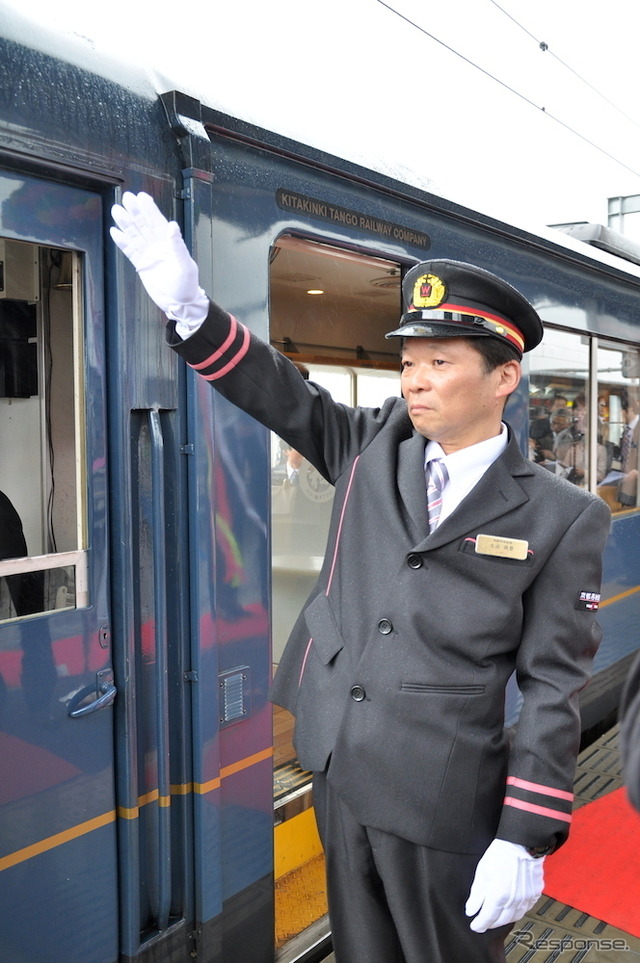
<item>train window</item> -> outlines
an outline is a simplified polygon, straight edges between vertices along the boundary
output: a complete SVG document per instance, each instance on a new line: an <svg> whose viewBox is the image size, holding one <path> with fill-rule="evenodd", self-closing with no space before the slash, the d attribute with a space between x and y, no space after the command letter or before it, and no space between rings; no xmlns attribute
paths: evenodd
<svg viewBox="0 0 640 963"><path fill-rule="evenodd" d="M529 456L555 473L597 493L607 502L614 513L638 506L638 452L640 441L640 351L636 348L547 328L543 343L531 352L529 412Z"/></svg>
<svg viewBox="0 0 640 963"><path fill-rule="evenodd" d="M598 441L605 448L607 457L606 474L596 491L606 500L613 512L619 512L638 506L638 447L640 443L640 350L628 346L599 342L597 354L598 386Z"/></svg>
<svg viewBox="0 0 640 963"><path fill-rule="evenodd" d="M77 256L73 253L0 238L0 442L4 455L0 468L0 508L2 539L0 546L0 620L86 605L85 513L83 491L82 339L80 335L80 298Z"/></svg>
<svg viewBox="0 0 640 963"><path fill-rule="evenodd" d="M357 397L357 404L367 407L377 407L382 399L393 396L400 396L400 381L398 373L386 371L362 371L359 376L356 383Z"/></svg>
<svg viewBox="0 0 640 963"><path fill-rule="evenodd" d="M400 378L397 370L372 370L355 366L331 365L324 365L309 363L301 367L311 380L327 389L335 401L353 406L378 407L386 398L400 395Z"/></svg>
<svg viewBox="0 0 640 963"><path fill-rule="evenodd" d="M531 458L553 472L581 487L590 487L593 470L590 451L591 431L588 387L590 358L588 341L579 335L547 328L543 342L530 353L529 454ZM598 483L606 477L606 452L603 445L598 443L595 471Z"/></svg>

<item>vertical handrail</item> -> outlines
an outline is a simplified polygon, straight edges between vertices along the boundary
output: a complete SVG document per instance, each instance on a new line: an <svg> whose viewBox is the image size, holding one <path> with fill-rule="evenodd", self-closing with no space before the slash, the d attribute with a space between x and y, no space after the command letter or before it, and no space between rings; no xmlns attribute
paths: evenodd
<svg viewBox="0 0 640 963"><path fill-rule="evenodd" d="M155 698L157 750L158 806L158 841L157 894L155 911L158 927L161 931L168 925L171 900L171 815L169 734L168 653L166 571L164 467L163 461L164 443L160 413L156 410L148 410L148 419L151 448L151 462L154 612L156 653Z"/></svg>

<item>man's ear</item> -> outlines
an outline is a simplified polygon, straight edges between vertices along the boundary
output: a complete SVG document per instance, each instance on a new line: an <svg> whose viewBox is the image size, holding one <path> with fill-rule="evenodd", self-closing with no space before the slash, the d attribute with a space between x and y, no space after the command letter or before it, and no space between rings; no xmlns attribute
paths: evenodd
<svg viewBox="0 0 640 963"><path fill-rule="evenodd" d="M502 397L506 398L518 387L522 375L522 371L520 362L514 359L501 365L499 370L500 374L497 389L496 398Z"/></svg>

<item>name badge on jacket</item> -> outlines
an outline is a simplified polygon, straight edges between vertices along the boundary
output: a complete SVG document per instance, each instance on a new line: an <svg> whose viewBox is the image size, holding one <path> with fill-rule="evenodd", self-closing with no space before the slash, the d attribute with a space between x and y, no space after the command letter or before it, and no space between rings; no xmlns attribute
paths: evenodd
<svg viewBox="0 0 640 963"><path fill-rule="evenodd" d="M528 557L528 548L529 544L527 540L519 539L487 534L478 534L475 541L475 553L480 554L505 558L511 558L517 560L526 560Z"/></svg>

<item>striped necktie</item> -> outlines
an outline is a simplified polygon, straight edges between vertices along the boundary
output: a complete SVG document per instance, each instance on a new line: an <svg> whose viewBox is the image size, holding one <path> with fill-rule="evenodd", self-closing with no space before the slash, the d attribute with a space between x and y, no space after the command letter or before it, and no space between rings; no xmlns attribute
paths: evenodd
<svg viewBox="0 0 640 963"><path fill-rule="evenodd" d="M429 531L432 532L436 529L439 521L442 505L442 492L448 480L448 474L446 466L441 459L433 459L429 461L427 468L427 505L429 525Z"/></svg>
<svg viewBox="0 0 640 963"><path fill-rule="evenodd" d="M632 429L627 425L624 431L621 444L621 467L623 472L629 471L629 467L628 463L631 446L632 433Z"/></svg>

